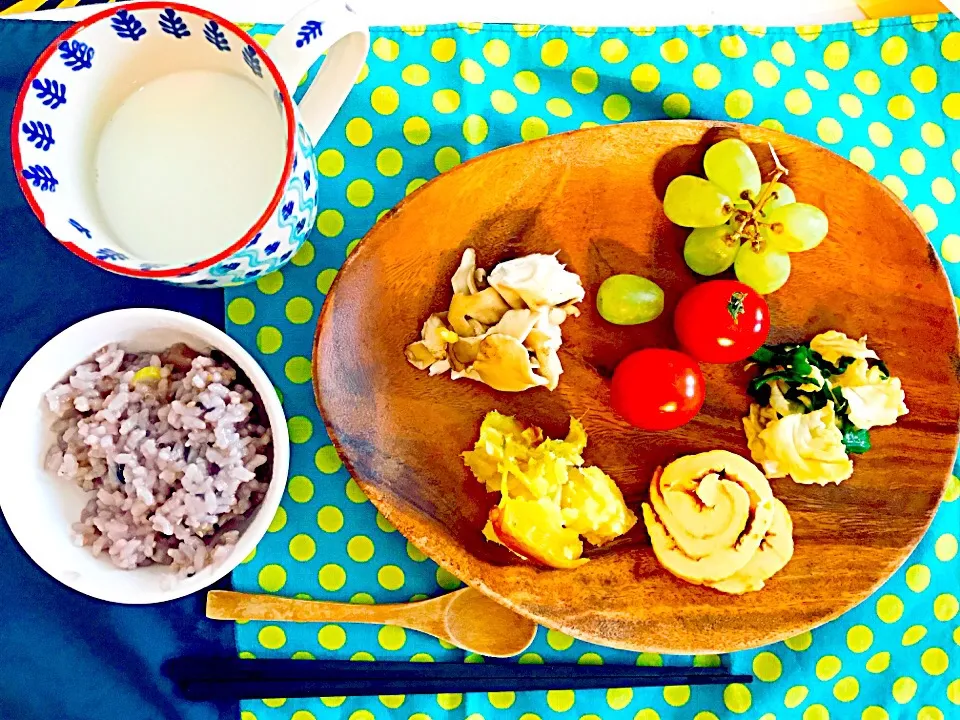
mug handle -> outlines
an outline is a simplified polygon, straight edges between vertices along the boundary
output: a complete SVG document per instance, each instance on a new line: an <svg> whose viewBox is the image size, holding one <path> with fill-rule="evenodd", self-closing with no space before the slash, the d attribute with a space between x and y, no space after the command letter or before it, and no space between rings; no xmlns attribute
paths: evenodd
<svg viewBox="0 0 960 720"><path fill-rule="evenodd" d="M341 107L363 68L370 44L368 25L347 4L337 0L320 0L309 5L284 25L269 45L268 53L274 61L291 96L296 92L300 81L323 53L328 52L323 65L299 104L304 125L313 142L317 143Z"/></svg>

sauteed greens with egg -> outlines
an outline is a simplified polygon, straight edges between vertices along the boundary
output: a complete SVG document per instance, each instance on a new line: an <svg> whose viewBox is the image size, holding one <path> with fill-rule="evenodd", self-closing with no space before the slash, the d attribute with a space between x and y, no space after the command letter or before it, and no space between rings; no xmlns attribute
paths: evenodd
<svg viewBox="0 0 960 720"><path fill-rule="evenodd" d="M743 421L753 459L763 466L768 477L792 476L797 482L822 484L841 481L849 477L853 469L847 453L862 454L870 449L870 428L890 425L907 412L900 380L893 376L874 350L867 347L865 336L856 341L840 332L831 330L815 336L809 343L761 346L751 357L761 373L748 384L748 392L756 401Z"/></svg>

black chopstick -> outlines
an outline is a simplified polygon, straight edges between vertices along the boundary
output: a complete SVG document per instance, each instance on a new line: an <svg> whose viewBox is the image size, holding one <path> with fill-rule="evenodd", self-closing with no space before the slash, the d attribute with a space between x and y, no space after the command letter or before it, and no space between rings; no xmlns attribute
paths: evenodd
<svg viewBox="0 0 960 720"><path fill-rule="evenodd" d="M362 696L389 694L433 694L449 692L479 692L646 687L674 685L709 685L752 682L752 675L736 675L723 668L562 665L522 665L514 663L486 663L482 664L284 660L246 660L235 658L205 658L187 657L171 660L164 669L185 698L192 700L233 700L281 697L296 698L349 695Z"/></svg>

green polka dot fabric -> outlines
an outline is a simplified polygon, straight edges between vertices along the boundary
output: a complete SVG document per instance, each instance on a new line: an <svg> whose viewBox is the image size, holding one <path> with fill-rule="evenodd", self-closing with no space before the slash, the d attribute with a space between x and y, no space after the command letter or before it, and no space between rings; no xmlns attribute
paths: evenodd
<svg viewBox="0 0 960 720"><path fill-rule="evenodd" d="M407 542L372 506L344 470L323 429L312 393L310 356L317 315L340 265L382 213L425 182L459 163L505 145L602 123L684 117L731 119L780 129L821 143L878 177L909 206L941 255L955 288L960 288L960 205L955 201L960 172L960 24L954 16L926 16L825 27L766 29L754 27L608 28L466 25L374 29L369 62L344 108L319 142L318 169L322 179L321 207L316 230L286 269L227 292L228 330L261 361L282 395L294 450L288 492L264 540L232 576L238 590L359 603L409 601L437 595L461 585ZM666 657L609 650L541 629L529 652L510 662L726 665L755 675L753 684L715 687L355 698L268 699L243 703L243 720L356 720L457 718L695 720L742 717L765 720L941 720L960 717L960 561L960 482L954 476L932 527L912 557L870 600L824 627L766 648L719 657ZM236 626L240 656L484 663L426 636L393 627L248 623ZM277 28L258 26L251 31L265 44Z"/></svg>

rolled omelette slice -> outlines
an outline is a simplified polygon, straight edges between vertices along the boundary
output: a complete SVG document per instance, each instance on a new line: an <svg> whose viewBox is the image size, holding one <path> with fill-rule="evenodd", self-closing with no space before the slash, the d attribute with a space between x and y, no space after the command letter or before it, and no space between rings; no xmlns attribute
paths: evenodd
<svg viewBox="0 0 960 720"><path fill-rule="evenodd" d="M643 518L656 556L663 567L676 576L695 584L713 584L729 578L750 563L770 529L776 511L770 484L757 467L739 455L721 450L681 457L656 474L650 485L650 502L642 505Z"/></svg>
<svg viewBox="0 0 960 720"><path fill-rule="evenodd" d="M704 584L722 592L738 595L763 589L766 581L783 568L792 557L794 549L792 520L786 506L774 497L774 513L771 525L753 558L741 569L725 580Z"/></svg>

